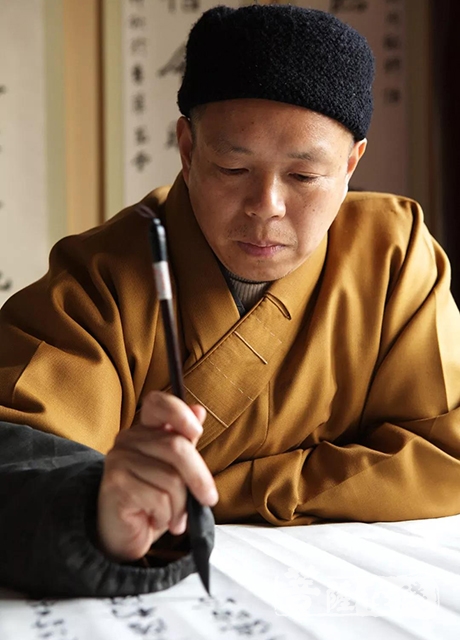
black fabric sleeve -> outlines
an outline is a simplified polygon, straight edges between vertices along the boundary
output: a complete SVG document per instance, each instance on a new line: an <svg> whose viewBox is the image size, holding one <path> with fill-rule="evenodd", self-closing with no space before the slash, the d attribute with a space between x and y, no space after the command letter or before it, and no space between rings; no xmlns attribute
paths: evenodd
<svg viewBox="0 0 460 640"><path fill-rule="evenodd" d="M0 585L36 596L103 597L130 595L163 590L177 583L196 569L190 552L164 566L146 568L110 561L96 546L96 517L97 497L105 456L78 443L25 426L0 422ZM213 547L213 526L206 541Z"/></svg>

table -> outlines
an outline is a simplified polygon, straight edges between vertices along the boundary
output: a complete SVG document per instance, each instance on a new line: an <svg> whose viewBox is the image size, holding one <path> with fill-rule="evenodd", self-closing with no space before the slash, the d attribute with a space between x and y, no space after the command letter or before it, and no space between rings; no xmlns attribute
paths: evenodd
<svg viewBox="0 0 460 640"><path fill-rule="evenodd" d="M207 597L196 573L168 591L144 596L108 599L28 600L22 596L5 590L0 591L0 640L133 640L137 639L174 640L256 638L260 640L335 639L346 640L369 636L373 640L422 639L457 640L460 636L460 515L438 519L376 524L345 523L279 528L259 526L223 525L216 527L216 546L211 559L211 598Z"/></svg>

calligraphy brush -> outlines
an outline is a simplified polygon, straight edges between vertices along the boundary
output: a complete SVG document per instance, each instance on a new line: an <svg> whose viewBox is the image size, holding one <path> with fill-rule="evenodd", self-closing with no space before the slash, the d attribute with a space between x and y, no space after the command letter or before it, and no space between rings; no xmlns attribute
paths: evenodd
<svg viewBox="0 0 460 640"><path fill-rule="evenodd" d="M160 303L167 348L168 362L172 391L174 395L184 401L185 396L177 331L173 310L172 297L172 292L167 254L165 229L158 218L152 218L150 228L150 241L153 258L153 264L158 298ZM187 488L187 505L188 527L191 549L197 571L208 594L210 596L209 581L209 548L204 537L206 520L203 507ZM141 204L144 210L149 209Z"/></svg>

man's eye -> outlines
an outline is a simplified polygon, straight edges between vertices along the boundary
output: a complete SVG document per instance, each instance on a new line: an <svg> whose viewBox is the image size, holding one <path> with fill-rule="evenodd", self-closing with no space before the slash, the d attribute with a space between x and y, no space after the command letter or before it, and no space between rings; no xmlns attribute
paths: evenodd
<svg viewBox="0 0 460 640"><path fill-rule="evenodd" d="M315 176L314 176L302 174L294 173L296 174L292 174L293 176L297 181L306 183L311 182L317 177Z"/></svg>
<svg viewBox="0 0 460 640"><path fill-rule="evenodd" d="M244 173L246 169L242 168L228 168L219 166L218 168L220 172L226 175L240 175Z"/></svg>

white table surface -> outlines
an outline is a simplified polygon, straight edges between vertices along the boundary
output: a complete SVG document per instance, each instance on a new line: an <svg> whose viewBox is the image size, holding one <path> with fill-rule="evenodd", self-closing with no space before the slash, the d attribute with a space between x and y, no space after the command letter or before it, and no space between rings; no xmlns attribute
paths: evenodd
<svg viewBox="0 0 460 640"><path fill-rule="evenodd" d="M346 523L282 528L229 525L216 527L216 546L211 558L211 598L207 598L196 573L168 591L144 596L112 599L28 600L17 594L0 589L0 640L131 640L140 639L171 640L256 638L260 640L294 640L301 638L344 640L362 638L460 640L460 515L447 518L407 522L370 524Z"/></svg>

